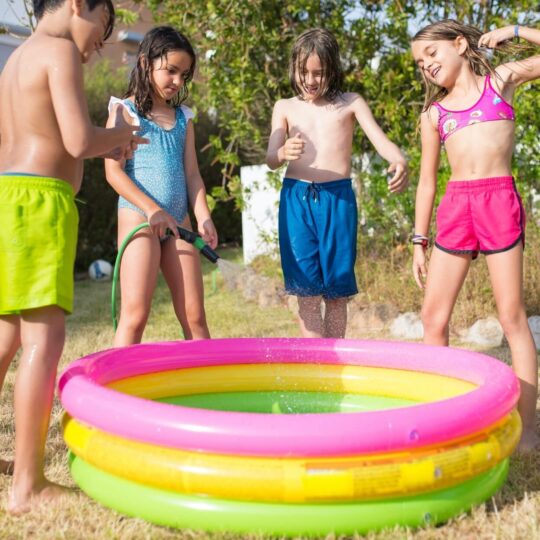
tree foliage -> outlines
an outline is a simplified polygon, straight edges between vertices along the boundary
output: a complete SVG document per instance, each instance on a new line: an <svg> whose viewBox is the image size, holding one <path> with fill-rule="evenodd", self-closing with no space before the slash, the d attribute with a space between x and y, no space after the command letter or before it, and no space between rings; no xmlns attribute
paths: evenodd
<svg viewBox="0 0 540 540"><path fill-rule="evenodd" d="M195 101L199 107L214 114L220 130L211 140L212 155L221 163L224 183L214 194L241 199L238 165L260 163L263 159L270 128L271 111L276 99L291 96L287 75L289 51L295 38L305 29L320 26L331 30L338 39L345 69L347 90L361 93L371 106L375 116L391 139L404 149L410 159L412 186L408 193L389 198L381 163L373 157L373 150L368 140L359 133L354 142L354 169L360 179L362 193L360 200L363 227L388 240L403 238L410 230L412 223L414 188L419 162L419 145L417 121L423 100L423 90L409 50L410 36L423 25L445 17L456 18L486 31L497 26L516 23L533 24L538 20L538 6L536 1L468 0L455 1L321 0L194 0L187 2L175 0L145 0L158 21L175 25L191 38L199 53L201 84L196 85ZM517 116L523 121L519 130L516 158L522 189L527 193L538 184L538 151L537 130L539 125L538 88L529 84L517 99ZM448 168L443 159L441 182L448 178Z"/></svg>

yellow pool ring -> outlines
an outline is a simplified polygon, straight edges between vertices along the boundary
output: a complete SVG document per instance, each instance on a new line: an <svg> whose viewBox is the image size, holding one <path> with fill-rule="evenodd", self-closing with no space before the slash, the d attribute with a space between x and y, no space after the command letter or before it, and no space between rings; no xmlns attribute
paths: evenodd
<svg viewBox="0 0 540 540"><path fill-rule="evenodd" d="M475 390L477 386L467 381L435 374L396 369L346 365L308 364L284 364L276 363L217 366L181 369L148 374L120 380L109 384L110 388L128 394L147 399L157 399L165 397L206 393L252 391L308 391L354 393L399 398L422 402L432 402L451 398Z"/></svg>
<svg viewBox="0 0 540 540"><path fill-rule="evenodd" d="M521 422L518 412L514 411L498 424L464 441L443 447L398 453L339 457L275 459L190 452L147 444L121 438L83 425L65 414L63 425L65 440L71 450L82 459L104 471L142 484L188 494L202 494L220 498L257 501L306 502L346 501L383 498L432 491L455 485L488 470L512 453L520 438Z"/></svg>

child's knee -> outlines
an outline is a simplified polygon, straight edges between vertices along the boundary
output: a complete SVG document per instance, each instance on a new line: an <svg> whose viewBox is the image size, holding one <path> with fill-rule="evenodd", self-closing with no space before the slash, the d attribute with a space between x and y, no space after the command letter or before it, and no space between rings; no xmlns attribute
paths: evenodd
<svg viewBox="0 0 540 540"><path fill-rule="evenodd" d="M321 299L320 295L315 297L298 297L298 303L299 313L309 313L320 312L321 306Z"/></svg>
<svg viewBox="0 0 540 540"><path fill-rule="evenodd" d="M144 330L149 315L149 311L143 307L137 306L133 306L122 310L121 317L121 321L122 325L126 326L134 330Z"/></svg>
<svg viewBox="0 0 540 540"><path fill-rule="evenodd" d="M421 318L424 329L426 333L433 332L444 333L448 330L449 322L449 317L436 308L433 308L428 306L424 306L421 311Z"/></svg>
<svg viewBox="0 0 540 540"><path fill-rule="evenodd" d="M528 324L526 315L524 310L519 310L509 311L505 311L499 315L499 321L505 335L510 336L514 334L519 333L528 328Z"/></svg>
<svg viewBox="0 0 540 540"><path fill-rule="evenodd" d="M197 304L198 305L194 305L186 306L186 321L190 327L202 327L206 326L206 317L204 307Z"/></svg>
<svg viewBox="0 0 540 540"><path fill-rule="evenodd" d="M8 341L0 341L0 365L4 364L4 362L10 362L13 357L20 347L21 345L20 339L17 339L10 342Z"/></svg>
<svg viewBox="0 0 540 540"><path fill-rule="evenodd" d="M346 310L347 304L347 298L338 298L328 299L329 298L325 299L325 310L339 311Z"/></svg>

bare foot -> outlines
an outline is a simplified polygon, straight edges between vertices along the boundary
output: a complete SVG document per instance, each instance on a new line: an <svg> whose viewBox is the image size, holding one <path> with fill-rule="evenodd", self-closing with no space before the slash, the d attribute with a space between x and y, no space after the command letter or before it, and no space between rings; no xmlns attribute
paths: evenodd
<svg viewBox="0 0 540 540"><path fill-rule="evenodd" d="M540 450L540 438L534 430L524 430L521 437L520 441L517 447L515 452L519 455L527 455L531 454L536 451Z"/></svg>
<svg viewBox="0 0 540 540"><path fill-rule="evenodd" d="M18 516L31 511L42 504L47 504L58 500L74 492L74 490L45 480L44 482L29 493L24 494L15 494L12 487L7 509L11 515Z"/></svg>
<svg viewBox="0 0 540 540"><path fill-rule="evenodd" d="M0 473L2 474L9 475L13 475L14 465L14 461L8 461L1 459L0 460Z"/></svg>

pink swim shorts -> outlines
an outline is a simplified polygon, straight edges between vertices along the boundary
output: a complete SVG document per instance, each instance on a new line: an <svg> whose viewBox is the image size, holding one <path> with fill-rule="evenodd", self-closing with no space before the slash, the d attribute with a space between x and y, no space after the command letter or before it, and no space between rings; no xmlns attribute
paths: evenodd
<svg viewBox="0 0 540 540"><path fill-rule="evenodd" d="M447 190L438 207L436 220L437 226L436 246L446 252L460 254L472 254L473 258L477 257L479 252L486 254L498 253L511 249L521 241L524 246L525 232L525 213L513 177L507 176L473 180L448 182Z"/></svg>

